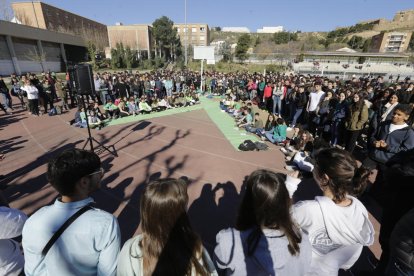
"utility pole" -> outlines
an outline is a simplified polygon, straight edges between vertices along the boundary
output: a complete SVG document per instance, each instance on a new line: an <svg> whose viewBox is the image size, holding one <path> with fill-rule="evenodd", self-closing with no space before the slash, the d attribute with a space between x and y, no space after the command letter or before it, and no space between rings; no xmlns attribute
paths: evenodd
<svg viewBox="0 0 414 276"><path fill-rule="evenodd" d="M188 62L188 56L187 58L188 52L188 34L187 17L187 0L183 0L185 1L185 29L184 27L185 33L185 66L187 66Z"/></svg>

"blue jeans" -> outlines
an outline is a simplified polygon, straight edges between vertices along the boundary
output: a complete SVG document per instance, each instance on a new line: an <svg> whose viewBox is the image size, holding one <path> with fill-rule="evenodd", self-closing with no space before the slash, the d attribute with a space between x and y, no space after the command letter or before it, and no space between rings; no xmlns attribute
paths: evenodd
<svg viewBox="0 0 414 276"><path fill-rule="evenodd" d="M273 114L277 114L281 115L282 113L282 101L280 96L273 95L272 97L273 101Z"/></svg>
<svg viewBox="0 0 414 276"><path fill-rule="evenodd" d="M284 142L282 141L286 140L286 138L279 136L274 136L273 133L266 132L265 135L268 140L273 143L277 143Z"/></svg>
<svg viewBox="0 0 414 276"><path fill-rule="evenodd" d="M247 131L251 133L256 133L257 129L252 126L247 126L245 127L246 131Z"/></svg>
<svg viewBox="0 0 414 276"><path fill-rule="evenodd" d="M297 108L294 114L293 119L291 125L294 126L296 125L297 121L301 115L303 111L303 108Z"/></svg>

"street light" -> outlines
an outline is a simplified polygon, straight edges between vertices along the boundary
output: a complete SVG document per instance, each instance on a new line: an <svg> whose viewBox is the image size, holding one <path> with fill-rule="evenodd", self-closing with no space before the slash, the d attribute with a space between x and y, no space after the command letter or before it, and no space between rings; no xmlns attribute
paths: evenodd
<svg viewBox="0 0 414 276"><path fill-rule="evenodd" d="M185 33L185 66L187 66L188 62L187 58L188 48L188 35L187 18L187 0L183 0L185 1L185 29L184 27Z"/></svg>

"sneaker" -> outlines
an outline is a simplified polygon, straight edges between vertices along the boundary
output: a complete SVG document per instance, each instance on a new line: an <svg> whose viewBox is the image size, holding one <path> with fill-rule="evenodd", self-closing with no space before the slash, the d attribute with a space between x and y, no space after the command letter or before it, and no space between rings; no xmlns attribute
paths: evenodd
<svg viewBox="0 0 414 276"><path fill-rule="evenodd" d="M281 147L280 150L281 151L285 154L289 153L288 152L285 148Z"/></svg>

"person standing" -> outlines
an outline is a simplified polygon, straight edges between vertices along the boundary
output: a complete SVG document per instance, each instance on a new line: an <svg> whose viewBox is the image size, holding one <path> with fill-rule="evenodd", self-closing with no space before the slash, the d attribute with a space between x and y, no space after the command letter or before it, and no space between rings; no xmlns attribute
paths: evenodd
<svg viewBox="0 0 414 276"><path fill-rule="evenodd" d="M34 86L33 81L29 79L26 79L23 87L21 87L21 90L25 91L27 94L29 109L31 114L37 116L39 115L39 106L38 108L39 103L38 98L39 100L39 93L38 89Z"/></svg>
<svg viewBox="0 0 414 276"><path fill-rule="evenodd" d="M120 247L120 230L117 220L113 215L101 210L92 207L93 199L89 196L100 188L100 184L104 174L100 159L95 153L78 149L71 149L63 152L48 163L47 174L48 179L52 186L59 192L60 196L52 205L43 207L32 215L27 221L23 229L22 242L25 259L25 275L115 275L117 259ZM59 229L70 220L73 222L57 238L54 243L50 244ZM79 216L74 218L75 213Z"/></svg>
<svg viewBox="0 0 414 276"><path fill-rule="evenodd" d="M307 119L307 121L309 130L313 135L315 133L317 122L316 124L315 120L317 117L317 113L319 106L319 105L323 99L325 94L322 90L322 86L320 81L316 81L314 85L315 90L309 94L309 98L308 103L306 108L308 121Z"/></svg>
<svg viewBox="0 0 414 276"><path fill-rule="evenodd" d="M362 94L355 94L353 97L353 101L349 108L347 118L345 124L346 129L345 148L348 152L352 153L355 149L356 143L363 129L365 124L368 120L368 108L365 104L364 98L363 98Z"/></svg>

